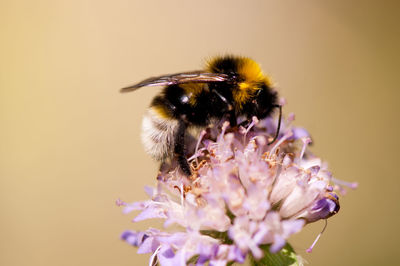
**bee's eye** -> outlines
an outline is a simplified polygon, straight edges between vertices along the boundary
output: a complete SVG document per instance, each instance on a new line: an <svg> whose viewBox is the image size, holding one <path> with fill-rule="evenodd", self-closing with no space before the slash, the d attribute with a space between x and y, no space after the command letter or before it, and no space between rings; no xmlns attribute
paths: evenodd
<svg viewBox="0 0 400 266"><path fill-rule="evenodd" d="M262 88L258 90L257 91L256 96L258 97L261 93L263 89Z"/></svg>

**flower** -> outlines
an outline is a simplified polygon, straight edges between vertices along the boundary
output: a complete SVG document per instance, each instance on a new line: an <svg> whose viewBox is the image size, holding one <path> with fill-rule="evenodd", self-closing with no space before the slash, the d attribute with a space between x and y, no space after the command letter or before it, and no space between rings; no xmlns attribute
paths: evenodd
<svg viewBox="0 0 400 266"><path fill-rule="evenodd" d="M138 253L153 253L150 264L157 261L162 265L177 265L196 264L225 265L230 262L244 262L246 256L259 260L288 248L287 239L293 234L298 232L309 223L328 218L337 213L340 207L338 197L334 190L344 191L346 183L334 179L328 170L327 164L306 149L311 140L307 130L291 125L294 115L290 115L283 121L279 137L275 143L268 145L268 140L276 129L277 122L270 118L260 121L254 118L248 127L230 128L228 122L222 122L202 132L189 158L193 174L188 178L176 168L176 162L165 164L157 179L156 188L146 187L150 200L128 204L119 200L118 205L124 206L124 212L140 211L133 222L154 218L164 219L165 229L174 224L179 230L162 230L151 228L143 232L127 231L122 234L122 239L134 246L139 247Z"/></svg>

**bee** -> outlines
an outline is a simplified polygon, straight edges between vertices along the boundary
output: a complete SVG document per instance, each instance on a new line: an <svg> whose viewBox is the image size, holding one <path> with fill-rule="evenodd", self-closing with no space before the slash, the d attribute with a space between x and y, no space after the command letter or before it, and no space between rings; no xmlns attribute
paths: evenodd
<svg viewBox="0 0 400 266"><path fill-rule="evenodd" d="M151 86L164 86L163 91L152 100L149 108L144 116L142 124L142 141L146 150L155 160L163 162L168 158L175 158L184 174L191 176L191 170L186 157L185 136L190 127L205 127L216 121L225 118L229 120L231 127L237 126L237 117L244 117L249 121L255 115L259 120L270 116L275 108L280 108L279 119L276 135L269 145L275 141L279 133L282 109L277 102L277 92L272 89L272 83L269 77L264 75L258 63L249 58L245 57L227 55L213 58L209 60L204 70L165 75L148 78L134 85L121 89L122 93L134 91L142 87Z"/></svg>

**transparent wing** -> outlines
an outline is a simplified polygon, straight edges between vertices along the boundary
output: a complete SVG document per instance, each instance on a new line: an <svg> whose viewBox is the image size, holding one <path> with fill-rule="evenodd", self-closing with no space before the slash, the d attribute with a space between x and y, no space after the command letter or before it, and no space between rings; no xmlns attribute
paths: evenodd
<svg viewBox="0 0 400 266"><path fill-rule="evenodd" d="M156 77L152 77L144 80L138 83L121 89L120 91L124 93L125 92L130 92L145 86L162 86L178 84L187 83L198 83L221 82L230 80L229 76L225 74L217 73L212 73L201 71L194 71L192 72L187 72L174 74L164 75Z"/></svg>

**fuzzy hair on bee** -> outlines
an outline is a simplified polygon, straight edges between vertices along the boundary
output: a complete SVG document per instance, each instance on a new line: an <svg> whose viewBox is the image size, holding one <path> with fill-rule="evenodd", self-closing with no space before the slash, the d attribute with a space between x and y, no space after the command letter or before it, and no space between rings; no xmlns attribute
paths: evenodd
<svg viewBox="0 0 400 266"><path fill-rule="evenodd" d="M153 86L165 86L162 90L152 101L149 108L144 116L142 124L142 139L146 152L156 160L162 162L168 158L176 158L181 169L187 176L191 175L191 170L186 157L185 136L190 127L205 127L214 121L228 119L232 127L236 126L238 116L250 120L255 116L260 119L270 116L275 108L279 108L281 117L281 107L277 102L277 93L273 90L270 78L263 73L258 63L246 57L228 55L215 57L208 61L204 70L165 75L149 78L131 86L121 89L121 92L132 92L142 87ZM269 144L275 141L279 132L280 124L280 116L277 131L274 139Z"/></svg>

